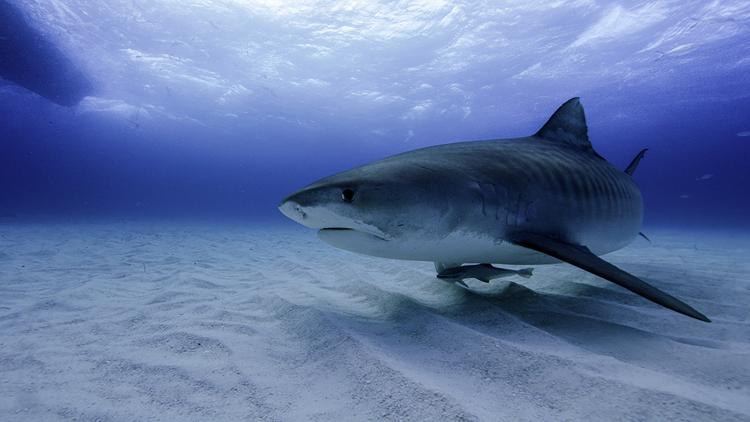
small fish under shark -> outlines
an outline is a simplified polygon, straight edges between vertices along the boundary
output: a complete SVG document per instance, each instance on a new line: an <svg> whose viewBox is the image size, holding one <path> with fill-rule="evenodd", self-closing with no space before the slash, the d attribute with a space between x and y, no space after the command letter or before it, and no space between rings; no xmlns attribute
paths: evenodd
<svg viewBox="0 0 750 422"><path fill-rule="evenodd" d="M643 216L643 198L632 176L647 150L640 151L623 171L615 167L595 151L589 139L584 111L577 97L564 102L535 135L520 138L462 142L429 147L403 153L321 179L288 196L278 205L281 212L298 223L318 230L319 238L335 247L367 255L396 259L433 262L438 273L458 266L458 277L491 270L487 267L460 268L463 263L487 263L517 265L568 263L618 285L664 307L702 321L711 322L707 317L689 305L599 257L623 248L640 234Z"/></svg>
<svg viewBox="0 0 750 422"><path fill-rule="evenodd" d="M457 267L447 268L437 273L437 278L449 280L468 288L464 280L472 278L487 283L495 279L507 277L516 275L525 278L530 278L533 272L533 268L526 268L518 270L514 270L495 267L492 264L486 264L466 265Z"/></svg>

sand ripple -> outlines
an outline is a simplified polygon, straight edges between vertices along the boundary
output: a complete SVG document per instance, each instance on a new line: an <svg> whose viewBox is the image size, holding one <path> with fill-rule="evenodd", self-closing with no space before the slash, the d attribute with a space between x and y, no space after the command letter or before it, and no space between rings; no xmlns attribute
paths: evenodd
<svg viewBox="0 0 750 422"><path fill-rule="evenodd" d="M593 276L565 265L538 267L531 279L508 279L488 286L473 282L474 294L435 279L431 264L393 261L357 256L327 247L307 231L256 227L111 225L81 226L47 225L3 226L0 241L0 415L3 420L413 420L750 420L750 242L746 233L649 231L654 243L639 242L609 258L681 298L710 316L715 322L707 325L669 312Z"/></svg>

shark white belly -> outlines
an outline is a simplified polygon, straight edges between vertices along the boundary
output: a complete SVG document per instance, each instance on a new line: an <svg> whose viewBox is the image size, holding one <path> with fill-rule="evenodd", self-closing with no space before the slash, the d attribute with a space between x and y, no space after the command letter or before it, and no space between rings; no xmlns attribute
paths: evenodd
<svg viewBox="0 0 750 422"><path fill-rule="evenodd" d="M318 232L319 238L335 247L367 255L393 259L435 262L474 263L492 263L512 265L546 264L559 263L560 261L547 255L521 247L507 241L498 241L487 236L482 237L463 232L455 232L442 239L433 241L423 241L418 239L395 241L383 241L377 238L373 239L372 235L354 230L324 230Z"/></svg>

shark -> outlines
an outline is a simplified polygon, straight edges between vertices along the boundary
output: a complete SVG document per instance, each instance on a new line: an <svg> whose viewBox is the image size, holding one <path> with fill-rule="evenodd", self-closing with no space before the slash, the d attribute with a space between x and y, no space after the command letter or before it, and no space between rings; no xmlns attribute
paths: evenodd
<svg viewBox="0 0 750 422"><path fill-rule="evenodd" d="M433 262L438 273L469 263L513 265L529 265L567 263L614 283L661 306L701 321L711 322L706 316L686 303L600 257L629 245L640 233L643 219L643 197L633 175L647 150L641 150L624 170L618 169L596 152L589 139L585 113L577 96L563 103L536 133L527 137L460 142L433 146L402 153L320 179L286 197L277 207L283 214L297 223L316 230L320 239L332 246L357 253L384 258Z"/></svg>

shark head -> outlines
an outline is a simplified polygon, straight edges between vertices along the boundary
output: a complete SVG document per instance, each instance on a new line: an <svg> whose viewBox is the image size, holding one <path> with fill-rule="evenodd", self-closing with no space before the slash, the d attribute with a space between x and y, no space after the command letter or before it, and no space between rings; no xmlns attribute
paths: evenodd
<svg viewBox="0 0 750 422"><path fill-rule="evenodd" d="M288 196L279 205L280 211L289 218L309 228L317 229L319 237L324 241L339 248L370 255L390 257L393 249L412 239L424 240L438 236L442 225L434 222L444 221L449 212L449 204L437 184L439 178L433 169L407 165L399 160L383 160L319 180Z"/></svg>

